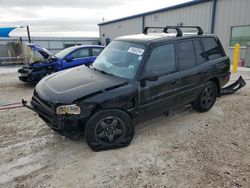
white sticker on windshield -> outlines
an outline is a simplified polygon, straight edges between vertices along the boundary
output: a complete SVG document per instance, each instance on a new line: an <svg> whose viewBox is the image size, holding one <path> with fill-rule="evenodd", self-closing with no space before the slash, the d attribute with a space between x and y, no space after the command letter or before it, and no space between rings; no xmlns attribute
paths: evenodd
<svg viewBox="0 0 250 188"><path fill-rule="evenodd" d="M144 51L143 49L138 48L134 47L130 47L128 50L128 52L133 53L138 55L142 55Z"/></svg>

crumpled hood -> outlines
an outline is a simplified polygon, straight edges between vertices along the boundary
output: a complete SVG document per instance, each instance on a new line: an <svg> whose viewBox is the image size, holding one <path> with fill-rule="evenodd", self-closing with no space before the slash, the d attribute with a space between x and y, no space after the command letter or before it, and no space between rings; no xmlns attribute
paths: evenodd
<svg viewBox="0 0 250 188"><path fill-rule="evenodd" d="M46 59L48 59L50 57L55 57L55 55L53 53L46 49L38 45L31 43L24 43L34 51L37 51L39 53Z"/></svg>
<svg viewBox="0 0 250 188"><path fill-rule="evenodd" d="M36 88L36 92L41 99L50 102L55 103L66 104L70 104L79 99L98 92L109 89L109 88L118 87L122 85L126 84L126 79L119 78L101 73L99 71L93 70L85 66L80 66L75 68L74 68L63 71L58 72L45 77L37 84Z"/></svg>

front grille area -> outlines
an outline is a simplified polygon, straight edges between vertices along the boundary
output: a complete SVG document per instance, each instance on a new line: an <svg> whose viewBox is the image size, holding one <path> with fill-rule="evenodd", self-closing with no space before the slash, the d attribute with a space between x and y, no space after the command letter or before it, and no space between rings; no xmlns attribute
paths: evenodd
<svg viewBox="0 0 250 188"><path fill-rule="evenodd" d="M53 106L47 101L41 99L36 91L34 91L34 95L33 95L31 103L34 108L38 111L40 111L40 112L49 116L52 117L55 115Z"/></svg>
<svg viewBox="0 0 250 188"><path fill-rule="evenodd" d="M49 101L44 101L46 100L41 99L41 97L39 97L38 92L37 94L36 90L34 90L34 95L33 93L34 97L32 97L36 100L37 100L38 103L42 103L41 102L48 107L52 109L53 109L53 107L50 103Z"/></svg>

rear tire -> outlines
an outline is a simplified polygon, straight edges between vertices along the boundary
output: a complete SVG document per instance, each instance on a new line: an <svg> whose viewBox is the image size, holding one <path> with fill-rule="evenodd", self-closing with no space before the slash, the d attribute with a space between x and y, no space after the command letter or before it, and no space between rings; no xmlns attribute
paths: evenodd
<svg viewBox="0 0 250 188"><path fill-rule="evenodd" d="M134 127L131 119L129 115L126 113L120 110L113 109L111 110L102 110L95 113L89 120L86 125L84 133L85 133L85 138L87 143L92 150L97 151L113 149L118 148L125 147L129 145L133 137L134 133Z"/></svg>
<svg viewBox="0 0 250 188"><path fill-rule="evenodd" d="M217 88L216 84L212 81L208 81L206 84L205 88L202 91L197 99L197 100L192 103L192 106L196 111L201 112L205 112L210 110L213 106L216 100L217 94Z"/></svg>

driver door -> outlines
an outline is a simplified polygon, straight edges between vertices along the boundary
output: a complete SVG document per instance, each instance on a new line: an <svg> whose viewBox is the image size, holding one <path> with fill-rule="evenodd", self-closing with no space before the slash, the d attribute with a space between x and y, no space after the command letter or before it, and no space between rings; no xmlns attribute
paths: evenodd
<svg viewBox="0 0 250 188"><path fill-rule="evenodd" d="M177 71L175 52L175 47L174 43L169 43L162 45L158 46L153 49L149 58L145 66L145 70L143 75L149 75L152 71L160 77L157 81L145 81L145 83L140 85L139 92L139 113L143 116L152 116L166 111L172 107L176 102L176 95L180 88L180 76Z"/></svg>
<svg viewBox="0 0 250 188"><path fill-rule="evenodd" d="M69 55L71 55L73 59L70 61L63 61L63 69L67 69L73 67L74 67L85 64L86 65L88 65L93 62L93 58L95 58L91 56L91 52L90 50L92 49L88 48L81 48L76 50Z"/></svg>

